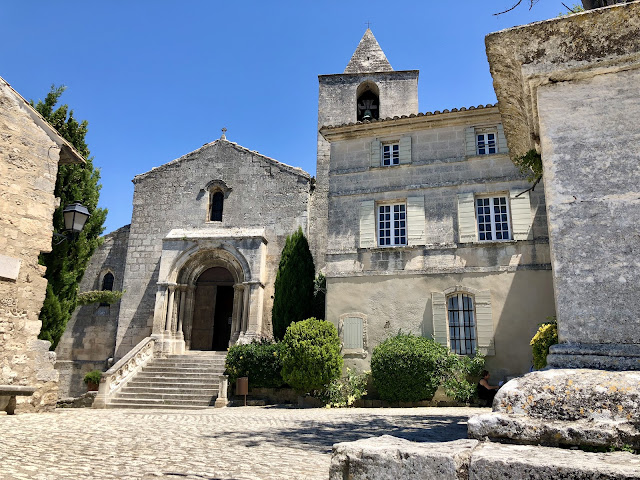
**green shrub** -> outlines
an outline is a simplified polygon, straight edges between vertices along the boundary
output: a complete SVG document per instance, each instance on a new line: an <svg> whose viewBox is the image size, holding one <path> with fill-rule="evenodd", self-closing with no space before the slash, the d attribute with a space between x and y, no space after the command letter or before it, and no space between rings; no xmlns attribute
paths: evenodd
<svg viewBox="0 0 640 480"><path fill-rule="evenodd" d="M95 384L99 384L102 376L102 372L99 370L92 370L85 375L83 380L85 384L93 383Z"/></svg>
<svg viewBox="0 0 640 480"><path fill-rule="evenodd" d="M484 355L478 354L472 357L449 353L446 362L442 385L447 396L459 402L469 402L477 393L477 382L485 365Z"/></svg>
<svg viewBox="0 0 640 480"><path fill-rule="evenodd" d="M296 232L287 237L281 256L275 282L274 298L272 312L273 335L278 340L282 339L288 326L293 322L301 321L312 316L314 304L314 288L315 268L307 240L300 227Z"/></svg>
<svg viewBox="0 0 640 480"><path fill-rule="evenodd" d="M400 333L384 341L373 350L371 361L371 367L374 385L378 391L381 399L393 402L408 402L426 400L430 400L439 386L446 368L448 349L432 340L423 337Z"/></svg>
<svg viewBox="0 0 640 480"><path fill-rule="evenodd" d="M537 370L543 369L547 364L546 358L549 352L549 348L550 346L558 343L558 338L557 323L554 317L549 317L550 321L542 324L532 339L530 343L532 347L534 367Z"/></svg>
<svg viewBox="0 0 640 480"><path fill-rule="evenodd" d="M347 367L346 372L346 376L332 381L327 387L321 397L328 407L347 407L352 406L354 402L358 400L367 394L366 388L370 372L359 373Z"/></svg>
<svg viewBox="0 0 640 480"><path fill-rule="evenodd" d="M329 322L312 318L291 324L284 335L282 357L282 375L285 382L297 390L307 393L322 389L332 381L340 377L343 363L342 357L340 353L341 346L336 327Z"/></svg>
<svg viewBox="0 0 640 480"><path fill-rule="evenodd" d="M238 377L249 377L249 382L251 387L258 387L275 388L283 386L284 382L281 375L282 366L281 355L281 344L271 342L267 340L258 341L254 340L251 344L235 345L229 348L225 363L226 373L229 377L230 383L234 383Z"/></svg>
<svg viewBox="0 0 640 480"><path fill-rule="evenodd" d="M90 291L79 293L77 296L77 305L87 305L95 303L103 303L112 304L118 302L121 298L124 292L120 291L115 291L106 290L102 291Z"/></svg>

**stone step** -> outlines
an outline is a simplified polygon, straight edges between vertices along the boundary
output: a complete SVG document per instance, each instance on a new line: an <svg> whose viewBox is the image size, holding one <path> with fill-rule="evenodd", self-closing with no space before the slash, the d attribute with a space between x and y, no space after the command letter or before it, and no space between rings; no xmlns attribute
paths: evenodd
<svg viewBox="0 0 640 480"><path fill-rule="evenodd" d="M211 407L208 405L183 405L163 404L138 402L116 403L111 403L111 402L106 405L106 408L114 409L115 408L149 409L169 409L176 410L180 409L185 410L199 410Z"/></svg>
<svg viewBox="0 0 640 480"><path fill-rule="evenodd" d="M222 372L225 370L222 368L191 368L173 367L151 366L145 366L142 370L142 372L147 373L157 372L158 373L176 373L180 374L185 373L201 373L199 372L214 373Z"/></svg>
<svg viewBox="0 0 640 480"><path fill-rule="evenodd" d="M167 386L163 385L143 386L136 385L134 386L127 385L118 393L147 393L152 395L161 394L184 394L186 391L195 395L204 395L217 396L218 390L218 385L214 386L210 384L204 384L196 386L189 385L188 391L183 387L176 387L175 385Z"/></svg>
<svg viewBox="0 0 640 480"><path fill-rule="evenodd" d="M162 402L164 401L191 404L201 404L203 403L208 404L216 395L191 391L185 394L186 393L132 393L124 391L116 394L113 400L150 400Z"/></svg>
<svg viewBox="0 0 640 480"><path fill-rule="evenodd" d="M193 361L179 361L173 360L164 359L160 360L154 360L148 363L147 366L179 367L187 368L214 367L223 367L225 363L224 360L216 361L203 361L199 362Z"/></svg>
<svg viewBox="0 0 640 480"><path fill-rule="evenodd" d="M146 382L151 381L158 381L166 383L196 383L201 382L218 383L220 375L207 373L197 374L185 374L181 375L169 374L156 374L140 373L134 377L131 381L141 380Z"/></svg>
<svg viewBox="0 0 640 480"><path fill-rule="evenodd" d="M166 405L204 406L208 406L216 400L212 398L204 400L180 399L161 399L149 397L135 397L133 398L115 398L110 401L111 404L123 405L132 404L145 404L161 406Z"/></svg>
<svg viewBox="0 0 640 480"><path fill-rule="evenodd" d="M218 388L218 383L217 379L209 381L198 379L176 379L172 380L164 379L139 379L135 378L128 383L122 388L181 388L183 391L192 389L209 388Z"/></svg>

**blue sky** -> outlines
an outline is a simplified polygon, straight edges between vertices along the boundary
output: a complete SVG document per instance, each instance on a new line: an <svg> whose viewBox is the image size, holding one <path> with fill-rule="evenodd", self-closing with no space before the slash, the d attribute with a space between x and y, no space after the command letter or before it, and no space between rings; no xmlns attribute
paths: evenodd
<svg viewBox="0 0 640 480"><path fill-rule="evenodd" d="M431 1L357 2L352 0L313 2L300 0L296 2L120 0L98 1L2 0L0 14L5 47L0 55L0 75L27 99L43 99L52 83L69 87L61 99L74 110L76 118L89 120L88 144L102 177L101 206L109 209L105 234L131 221L134 176L179 157L219 137L222 126L228 128L227 139L315 175L318 74L342 73L365 30L367 20L394 70L420 69L419 98L421 112L496 102L484 48L484 36L491 32L555 16L564 9L560 1L542 0L530 11L525 4L499 18L492 15L511 6L513 0L438 2Z"/></svg>

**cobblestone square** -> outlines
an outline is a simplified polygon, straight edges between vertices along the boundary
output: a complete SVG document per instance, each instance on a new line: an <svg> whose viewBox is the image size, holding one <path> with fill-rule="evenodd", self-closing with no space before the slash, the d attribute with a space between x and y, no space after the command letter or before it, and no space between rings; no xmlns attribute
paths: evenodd
<svg viewBox="0 0 640 480"><path fill-rule="evenodd" d="M116 409L112 410L78 409L60 409L48 414L21 414L13 416L0 415L0 480L29 479L43 480L64 479L136 479L225 480L328 479L331 449L334 443L387 434L418 441L445 441L466 438L466 423L469 416L490 410L475 408L351 409L303 409L276 407L240 407L234 408L185 411Z"/></svg>

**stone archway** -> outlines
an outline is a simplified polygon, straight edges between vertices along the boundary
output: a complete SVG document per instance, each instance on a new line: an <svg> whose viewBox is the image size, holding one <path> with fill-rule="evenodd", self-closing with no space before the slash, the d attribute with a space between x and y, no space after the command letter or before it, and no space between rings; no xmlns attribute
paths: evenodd
<svg viewBox="0 0 640 480"><path fill-rule="evenodd" d="M190 336L190 350L206 350L223 351L229 346L233 316L234 279L230 272L224 267L212 267L202 273L197 279L195 288L193 312Z"/></svg>

